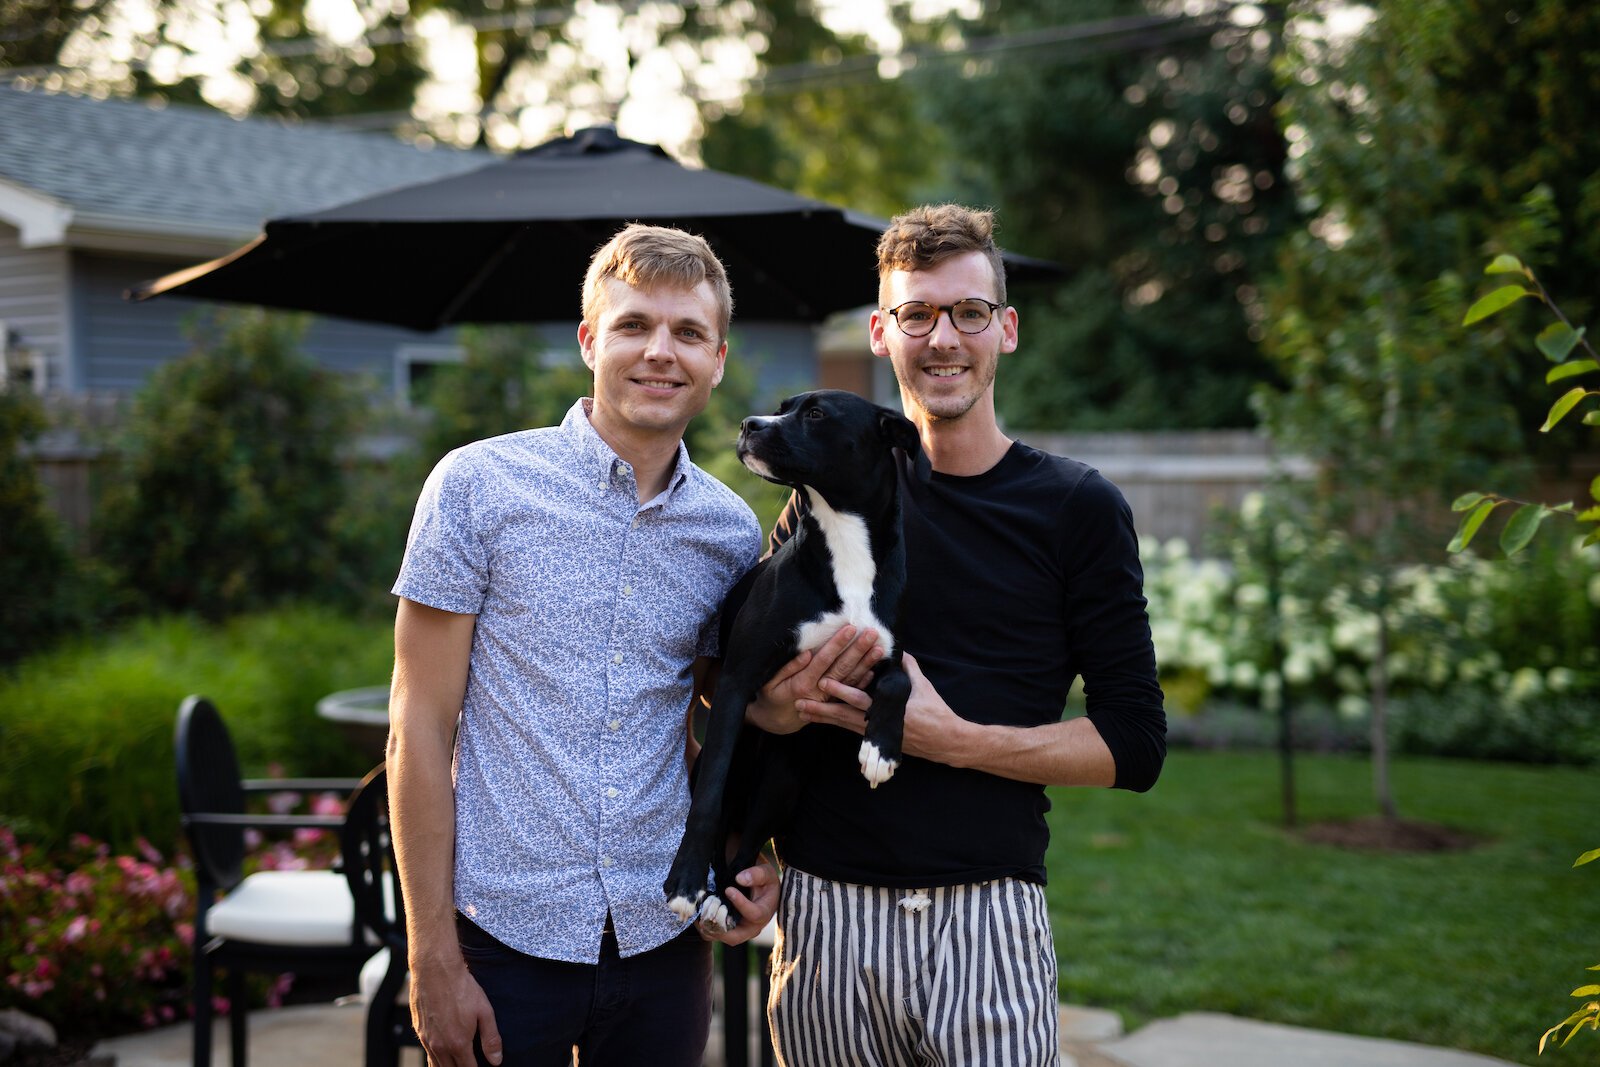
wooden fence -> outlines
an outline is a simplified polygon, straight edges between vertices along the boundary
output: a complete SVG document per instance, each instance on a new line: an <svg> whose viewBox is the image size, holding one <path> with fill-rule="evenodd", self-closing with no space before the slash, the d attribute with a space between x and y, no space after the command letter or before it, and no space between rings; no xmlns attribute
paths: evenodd
<svg viewBox="0 0 1600 1067"><path fill-rule="evenodd" d="M1128 500L1139 535L1166 541L1181 537L1197 555L1205 551L1219 513L1235 513L1248 494L1262 489L1276 473L1305 478L1314 470L1308 462L1292 458L1276 460L1266 437L1252 431L1181 431L1179 432L1023 433L1018 436L1030 445L1091 464L1120 489Z"/></svg>
<svg viewBox="0 0 1600 1067"><path fill-rule="evenodd" d="M1092 464L1121 489L1131 507L1139 535L1164 541L1181 537L1196 555L1207 554L1216 547L1208 542L1221 514L1235 513L1248 493L1262 490L1274 476L1309 477L1314 468L1309 462L1293 457L1275 457L1267 438L1253 431L1197 431L1189 432L1024 433L1020 437L1031 445ZM50 501L80 545L88 533L103 458L99 450L79 444L75 434L37 441L31 452ZM1592 457L1576 462L1569 473L1541 477L1530 498L1542 500L1586 499L1588 481L1600 470L1600 460ZM386 448L362 452L392 454L397 445L389 441ZM1440 522L1453 529L1454 518L1442 514Z"/></svg>

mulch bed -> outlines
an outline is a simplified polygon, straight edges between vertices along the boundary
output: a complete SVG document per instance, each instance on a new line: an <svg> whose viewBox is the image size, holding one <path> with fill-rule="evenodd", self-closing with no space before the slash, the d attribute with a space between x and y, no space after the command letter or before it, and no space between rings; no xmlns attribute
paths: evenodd
<svg viewBox="0 0 1600 1067"><path fill-rule="evenodd" d="M1298 834L1306 841L1354 850L1403 853L1460 851L1470 849L1484 843L1484 838L1436 823L1375 816L1355 819L1320 822L1303 827Z"/></svg>

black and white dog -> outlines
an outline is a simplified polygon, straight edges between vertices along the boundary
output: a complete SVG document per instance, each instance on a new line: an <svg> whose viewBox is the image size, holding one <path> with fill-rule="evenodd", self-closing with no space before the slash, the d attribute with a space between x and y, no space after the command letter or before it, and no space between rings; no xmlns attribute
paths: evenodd
<svg viewBox="0 0 1600 1067"><path fill-rule="evenodd" d="M718 887L731 885L733 875L753 863L764 843L787 824L804 768L795 766L790 738L766 734L744 724L745 710L763 685L800 651L819 647L844 625L875 629L887 654L875 665L869 686L873 698L858 756L862 774L874 788L892 777L900 761L905 704L911 688L892 635L905 578L905 547L901 531L897 466L905 456L923 473L927 468L916 428L905 416L846 392L828 390L791 396L773 416L744 419L736 453L748 468L765 479L797 489L807 504L800 527L731 593L726 610L736 610L712 704L685 833L664 886L669 905L684 920L696 914L726 928L738 917L715 893L707 899L706 872L713 869ZM733 833L740 834L737 854L728 858L725 845Z"/></svg>

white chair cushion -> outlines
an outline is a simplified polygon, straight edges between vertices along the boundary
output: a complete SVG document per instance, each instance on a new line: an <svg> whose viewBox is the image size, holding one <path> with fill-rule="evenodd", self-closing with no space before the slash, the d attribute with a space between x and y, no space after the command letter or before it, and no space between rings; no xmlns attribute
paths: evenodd
<svg viewBox="0 0 1600 1067"><path fill-rule="evenodd" d="M380 984L388 969L391 951L385 947L369 959L360 972L358 989L363 1002L370 1003L376 995ZM396 996L396 1002L400 1004L409 1004L409 972L401 984Z"/></svg>
<svg viewBox="0 0 1600 1067"><path fill-rule="evenodd" d="M289 945L336 945L349 943L354 920L354 907L345 876L340 871L264 871L251 875L207 912L205 934L250 942Z"/></svg>

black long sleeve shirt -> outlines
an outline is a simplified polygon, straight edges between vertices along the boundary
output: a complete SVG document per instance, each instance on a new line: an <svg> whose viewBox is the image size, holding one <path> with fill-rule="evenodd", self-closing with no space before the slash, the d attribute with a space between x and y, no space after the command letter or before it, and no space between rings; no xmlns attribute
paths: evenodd
<svg viewBox="0 0 1600 1067"><path fill-rule="evenodd" d="M895 635L899 647L913 654L935 689L957 714L973 722L1028 727L1059 721L1074 678L1084 678L1087 714L1115 758L1117 788L1142 791L1154 785L1165 757L1165 722L1131 513L1117 488L1089 466L1015 443L993 469L971 478L935 473L925 482L905 472L900 481L909 575ZM800 733L806 753L803 792L793 826L776 840L782 860L818 876L864 884L910 887L956 884L1013 876L1044 883L1048 800L1043 786L907 756L891 781L870 790L856 767L858 737L834 726L809 726ZM795 497L772 532L775 547L795 528L804 501Z"/></svg>

